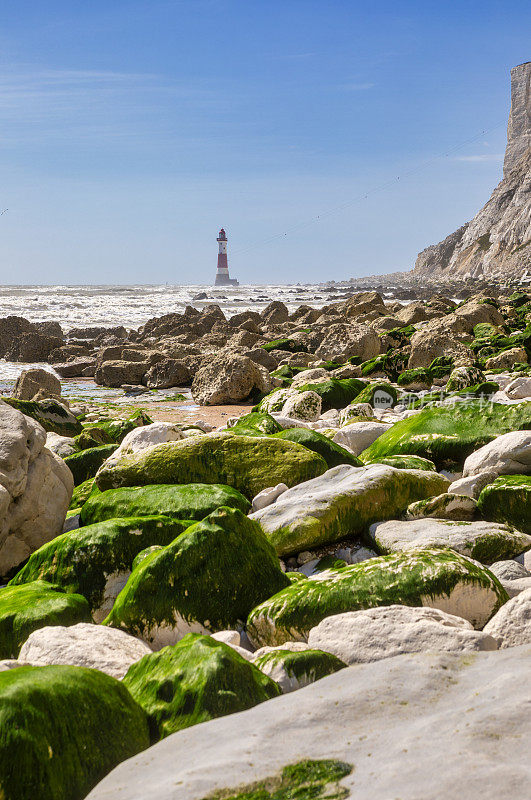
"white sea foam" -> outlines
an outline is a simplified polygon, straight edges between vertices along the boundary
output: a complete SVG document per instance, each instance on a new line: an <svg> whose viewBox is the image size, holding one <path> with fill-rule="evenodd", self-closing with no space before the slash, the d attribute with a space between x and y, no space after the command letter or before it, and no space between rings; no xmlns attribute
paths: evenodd
<svg viewBox="0 0 531 800"><path fill-rule="evenodd" d="M73 327L122 325L128 328L137 328L151 318L174 312L182 312L187 305L192 305L200 310L210 303L218 303L228 317L247 309L260 310L272 300L282 300L291 311L302 304L318 307L344 295L348 290L346 286L338 287L319 285L275 285L228 287L196 286L6 286L0 287L0 318L10 315L22 316L31 321L36 322L51 320L60 322L66 332ZM207 294L207 299L197 300L192 299L201 292Z"/></svg>

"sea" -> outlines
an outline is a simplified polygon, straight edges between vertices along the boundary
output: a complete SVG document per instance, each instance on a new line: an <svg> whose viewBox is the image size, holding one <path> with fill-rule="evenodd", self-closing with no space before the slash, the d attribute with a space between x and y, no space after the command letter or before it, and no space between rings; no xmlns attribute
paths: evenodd
<svg viewBox="0 0 531 800"><path fill-rule="evenodd" d="M248 309L259 311L274 299L285 303L291 312L303 303L315 307L343 298L349 294L348 284L273 285L232 287L151 285L126 286L122 285L78 286L0 286L0 318L10 315L22 316L33 322L53 320L60 322L65 332L75 327L123 325L127 328L137 328L151 318L174 312L182 313L187 305L192 305L199 310L210 303L219 304L227 317Z"/></svg>
<svg viewBox="0 0 531 800"><path fill-rule="evenodd" d="M320 307L330 302L339 301L353 292L348 283L330 284L263 285L219 287L204 285L131 285L57 286L0 286L0 318L12 315L21 316L32 322L58 321L66 334L74 328L94 326L137 328L152 318L175 312L182 313L189 304L200 310L210 303L218 304L227 317L246 310L261 310L275 299L285 303L290 312L303 304L313 307ZM31 366L40 366L51 370L49 365L31 365L8 362L0 359L0 393L8 391L21 371ZM78 382L72 386L64 385L63 392L66 396L72 392L79 394L80 387ZM115 393L107 390L107 395Z"/></svg>

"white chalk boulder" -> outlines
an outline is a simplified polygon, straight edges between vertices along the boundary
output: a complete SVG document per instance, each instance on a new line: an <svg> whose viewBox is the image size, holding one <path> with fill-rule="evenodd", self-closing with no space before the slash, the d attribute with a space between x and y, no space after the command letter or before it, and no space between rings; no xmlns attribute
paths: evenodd
<svg viewBox="0 0 531 800"><path fill-rule="evenodd" d="M118 629L87 623L80 623L70 626L47 626L32 632L20 650L19 659L30 663L35 666L58 665L68 665L95 668L117 679L123 678L131 665L152 652L148 645L136 638Z"/></svg>
<svg viewBox="0 0 531 800"><path fill-rule="evenodd" d="M411 652L458 652L492 650L497 649L496 641L484 632L476 631L468 621L435 608L393 605L345 613L327 617L309 632L308 643L310 647L330 652L349 665L370 662Z"/></svg>

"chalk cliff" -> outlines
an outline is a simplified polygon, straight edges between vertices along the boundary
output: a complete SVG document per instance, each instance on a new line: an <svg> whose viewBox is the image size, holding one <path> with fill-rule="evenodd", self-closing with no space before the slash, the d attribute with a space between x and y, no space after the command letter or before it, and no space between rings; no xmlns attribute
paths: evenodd
<svg viewBox="0 0 531 800"><path fill-rule="evenodd" d="M428 247L418 255L412 275L416 277L445 278L520 278L531 274L531 61L511 69L511 107L508 126L508 139L504 162L503 178L493 192L490 199L474 218L438 244Z"/></svg>

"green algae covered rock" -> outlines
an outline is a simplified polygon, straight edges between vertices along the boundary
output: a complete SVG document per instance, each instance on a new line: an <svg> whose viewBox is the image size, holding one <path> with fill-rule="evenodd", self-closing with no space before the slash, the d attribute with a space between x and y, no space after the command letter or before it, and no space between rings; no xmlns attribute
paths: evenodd
<svg viewBox="0 0 531 800"><path fill-rule="evenodd" d="M478 499L478 509L485 519L498 522L505 522L526 534L531 534L531 475L510 475L498 477L493 483L486 486L481 492Z"/></svg>
<svg viewBox="0 0 531 800"><path fill-rule="evenodd" d="M81 450L92 448L107 444L112 444L113 440L109 433L104 428L92 427L85 428L75 439L75 443L78 449Z"/></svg>
<svg viewBox="0 0 531 800"><path fill-rule="evenodd" d="M267 352L271 352L275 350L280 350L293 353L302 352L307 352L307 348L301 343L288 338L277 339L260 346Z"/></svg>
<svg viewBox="0 0 531 800"><path fill-rule="evenodd" d="M236 509L220 508L203 520L193 525L168 546L147 556L134 570L117 599L104 624L121 628L142 638L155 649L174 643L190 632L205 633L221 630L233 629L244 621L253 607L288 585L289 581L281 570L276 554L258 525Z"/></svg>
<svg viewBox="0 0 531 800"><path fill-rule="evenodd" d="M481 384L485 382L485 376L479 368L471 365L454 368L451 372L445 388L447 392L451 392L461 390Z"/></svg>
<svg viewBox="0 0 531 800"><path fill-rule="evenodd" d="M386 465L374 464L359 468L343 465L331 469L322 476L286 491L273 504L251 514L251 518L258 521L279 555L291 554L322 545L338 541L348 536L365 535L370 524L382 520L395 518L405 511L411 502L446 492L449 483L443 476L429 471L397 469Z"/></svg>
<svg viewBox="0 0 531 800"><path fill-rule="evenodd" d="M93 492L82 508L80 519L80 525L88 525L108 519L127 517L162 515L174 518L197 520L202 519L220 506L226 506L238 508L245 513L250 509L250 503L242 494L231 487L217 484L196 483L179 486L165 484L123 488Z"/></svg>
<svg viewBox="0 0 531 800"><path fill-rule="evenodd" d="M340 464L348 464L352 466L361 466L362 462L349 451L332 441L320 432L305 428L290 428L274 434L274 438L278 438L295 442L305 447L321 456L325 461L329 469Z"/></svg>
<svg viewBox="0 0 531 800"><path fill-rule="evenodd" d="M46 431L53 432L66 437L74 437L82 431L82 427L80 422L76 418L66 407L56 400L51 399L47 399L40 401L25 401L10 397L2 397L2 401L37 421Z"/></svg>
<svg viewBox="0 0 531 800"><path fill-rule="evenodd" d="M163 549L163 545L152 545L140 551L135 557L133 561L132 568L134 569L148 556L152 553Z"/></svg>
<svg viewBox="0 0 531 800"><path fill-rule="evenodd" d="M72 509L78 509L85 503L93 491L97 493L100 491L95 486L94 478L90 478L74 487L69 508Z"/></svg>
<svg viewBox="0 0 531 800"><path fill-rule="evenodd" d="M252 413L269 414L276 412L281 412L283 405L289 398L293 396L293 390L289 388L282 388L282 387L274 390L264 397L260 401L253 409Z"/></svg>
<svg viewBox="0 0 531 800"><path fill-rule="evenodd" d="M116 419L102 420L85 426L85 430L90 433L91 428L96 428L104 432L110 437L111 441L118 444L122 441L126 434L138 427L152 424L153 420L149 417L145 411L138 410L125 419L118 418Z"/></svg>
<svg viewBox="0 0 531 800"><path fill-rule="evenodd" d="M307 640L310 629L329 616L349 611L388 605L426 606L436 608L466 619L480 629L508 598L507 593L489 570L472 560L449 549L426 549L372 558L360 563L324 573L319 580L311 580L294 583L254 609L249 615L247 629L250 639L256 646L269 645L281 645L288 641Z"/></svg>
<svg viewBox="0 0 531 800"><path fill-rule="evenodd" d="M294 691L340 670L348 666L333 654L313 649L298 651L275 649L257 656L254 663L258 668L279 685L283 693Z"/></svg>
<svg viewBox="0 0 531 800"><path fill-rule="evenodd" d="M281 693L277 684L229 646L208 636L190 633L175 645L145 656L129 668L123 682L135 700L147 713L153 740L160 739L186 727L250 708Z"/></svg>
<svg viewBox="0 0 531 800"><path fill-rule="evenodd" d="M418 456L412 455L390 456L380 458L373 462L365 461L365 455L366 451L361 454L360 461L363 463L377 463L392 466L398 469L417 469L437 472L435 464L431 460Z"/></svg>
<svg viewBox="0 0 531 800"><path fill-rule="evenodd" d="M149 747L149 734L146 714L119 681L97 670L71 666L50 666L40 667L23 666L0 673L0 786L2 800L83 800L90 789L118 764Z"/></svg>
<svg viewBox="0 0 531 800"><path fill-rule="evenodd" d="M295 443L267 437L240 436L225 432L204 435L166 444L157 445L123 458L114 466L103 465L96 477L96 483L101 490L126 486L139 486L150 484L222 483L231 486L250 499L264 488L282 483L292 486L315 477L326 471L326 462L318 455Z"/></svg>
<svg viewBox="0 0 531 800"><path fill-rule="evenodd" d="M397 385L406 387L420 385L432 386L433 379L429 369L420 367L418 368L408 369L403 371L397 378Z"/></svg>
<svg viewBox="0 0 531 800"><path fill-rule="evenodd" d="M299 392L312 391L319 395L322 401L322 413L332 409L341 409L349 405L359 395L363 388L367 385L366 381L356 378L347 378L343 379L331 378L328 380L317 383L309 383L297 387Z"/></svg>
<svg viewBox="0 0 531 800"><path fill-rule="evenodd" d="M269 776L264 780L236 788L224 790L203 799L206 800L272 800L347 800L351 796L348 788L339 784L342 779L353 772L352 764L330 759L316 760L306 759L284 767L280 774Z"/></svg>
<svg viewBox="0 0 531 800"><path fill-rule="evenodd" d="M37 580L20 586L8 586L0 589L0 659L16 658L22 645L33 631L45 626L56 625L70 625L91 620L90 608L86 599L78 594L67 594L61 589L43 581Z"/></svg>
<svg viewBox="0 0 531 800"><path fill-rule="evenodd" d="M60 535L34 552L26 564L11 581L10 586L16 586L40 580L59 586L62 590L83 595L89 603L96 622L100 622L107 616L118 594L125 584L131 572L134 559L140 551L152 545L168 545L194 522L182 521L163 516L139 517L107 520Z"/></svg>
<svg viewBox="0 0 531 800"><path fill-rule="evenodd" d="M74 478L74 485L77 486L95 476L98 470L107 458L117 449L118 445L114 444L104 445L85 449L66 457L64 461L70 469Z"/></svg>
<svg viewBox="0 0 531 800"><path fill-rule="evenodd" d="M374 462L383 457L405 454L416 455L432 460L438 468L449 468L462 467L464 461L471 453L501 434L516 430L531 430L531 402L509 405L471 401L458 403L452 406L429 408L396 423L360 455L364 462Z"/></svg>
<svg viewBox="0 0 531 800"><path fill-rule="evenodd" d="M355 397L355 403L370 403L373 407L391 407L397 403L398 394L396 388L392 386L389 382L376 382L370 384L361 390L361 392ZM378 402L378 398L380 393L384 393L389 396L391 402L388 402L383 406L383 404Z"/></svg>
<svg viewBox="0 0 531 800"><path fill-rule="evenodd" d="M270 414L258 412L252 412L239 418L235 425L230 428L230 432L239 435L249 435L253 436L270 435L282 430L281 426Z"/></svg>

